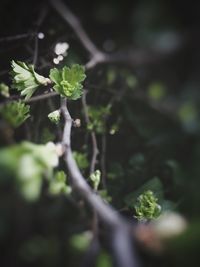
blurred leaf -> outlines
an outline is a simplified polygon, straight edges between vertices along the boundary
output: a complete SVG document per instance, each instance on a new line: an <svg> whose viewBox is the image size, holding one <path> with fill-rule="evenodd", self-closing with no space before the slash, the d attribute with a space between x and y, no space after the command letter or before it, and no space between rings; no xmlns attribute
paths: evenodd
<svg viewBox="0 0 200 267"><path fill-rule="evenodd" d="M0 113L3 118L12 126L15 127L19 127L24 121L30 117L29 110L30 112L30 107L31 106L27 105L20 100L18 101L13 101L6 104L0 108Z"/></svg>
<svg viewBox="0 0 200 267"><path fill-rule="evenodd" d="M101 172L98 170L95 171L95 172L90 175L90 177L89 177L93 184L94 191L95 190L97 190L100 183L101 177Z"/></svg>
<svg viewBox="0 0 200 267"><path fill-rule="evenodd" d="M79 152L77 151L73 151L73 156L79 168L84 170L84 169L88 168L89 164L87 157L88 156L84 153Z"/></svg>
<svg viewBox="0 0 200 267"><path fill-rule="evenodd" d="M108 193L106 189L100 189L102 190L98 190L98 194L107 202L110 203L112 200L112 198Z"/></svg>
<svg viewBox="0 0 200 267"><path fill-rule="evenodd" d="M71 188L68 184L67 186L67 177L64 171L58 171L55 173L55 177L54 177L50 180L49 189L49 193L52 195L58 195L62 193L67 195L71 193Z"/></svg>
<svg viewBox="0 0 200 267"><path fill-rule="evenodd" d="M101 134L104 132L105 132L106 125L105 124L105 118L110 115L111 111L111 106L109 105L105 106L107 107L100 106L102 107L98 107L90 106L88 108L88 113L91 121L89 125L87 126L88 130L94 130L96 133Z"/></svg>
<svg viewBox="0 0 200 267"><path fill-rule="evenodd" d="M109 255L105 252L101 252L101 253L98 257L96 265L96 267L110 267L114 266L112 264L112 260L110 256L111 255Z"/></svg>
<svg viewBox="0 0 200 267"><path fill-rule="evenodd" d="M192 266L198 267L200 262L199 259L199 254L200 234L200 222L198 221L192 221L185 231L180 235L169 240L167 244L167 253L171 259L173 259L174 266L184 266L184 267L188 266L192 264Z"/></svg>
<svg viewBox="0 0 200 267"><path fill-rule="evenodd" d="M0 94L5 97L8 98L10 95L9 91L9 87L4 83L0 83Z"/></svg>
<svg viewBox="0 0 200 267"><path fill-rule="evenodd" d="M30 201L34 201L38 199L41 189L42 183L42 179L44 175L49 178L52 176L53 168L58 165L58 158L56 148L53 143L49 143L45 145L39 145L28 142L23 142L23 143L6 148L0 150L0 167L2 171L5 169L9 171L12 176L15 180L17 188L20 192L26 199Z"/></svg>
<svg viewBox="0 0 200 267"><path fill-rule="evenodd" d="M148 94L149 98L155 101L159 101L163 99L164 98L166 94L166 90L163 84L158 82L154 83L153 83L149 86L148 90Z"/></svg>
<svg viewBox="0 0 200 267"><path fill-rule="evenodd" d="M92 233L89 231L88 231L78 234L73 235L70 239L70 243L73 248L81 252L85 251L89 246L90 243L92 239Z"/></svg>
<svg viewBox="0 0 200 267"><path fill-rule="evenodd" d="M190 103L185 103L181 105L178 111L178 116L180 120L185 128L187 130L191 132L191 131L193 132L198 126L198 111L195 105L195 103L192 103L188 102Z"/></svg>
<svg viewBox="0 0 200 267"><path fill-rule="evenodd" d="M41 139L40 142L42 143L46 143L54 140L55 138L55 136L50 129L45 127L42 131L40 138Z"/></svg>
<svg viewBox="0 0 200 267"><path fill-rule="evenodd" d="M109 85L113 84L116 79L116 77L117 75L115 70L113 69L109 69L107 72L107 79L108 85Z"/></svg>

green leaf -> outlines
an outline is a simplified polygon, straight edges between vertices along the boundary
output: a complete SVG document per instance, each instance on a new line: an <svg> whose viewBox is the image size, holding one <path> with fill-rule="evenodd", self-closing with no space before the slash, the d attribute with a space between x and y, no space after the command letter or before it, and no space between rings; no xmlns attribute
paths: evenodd
<svg viewBox="0 0 200 267"><path fill-rule="evenodd" d="M112 267L113 265L112 266L112 261L111 256L107 253L103 251L104 252L102 252L98 255L96 267Z"/></svg>
<svg viewBox="0 0 200 267"><path fill-rule="evenodd" d="M82 83L85 79L86 78L85 71L84 67L77 64L75 64L70 68L65 66L61 71L56 68L50 70L50 74L49 76L51 80L55 84L53 87L55 90L57 92L62 96L69 98L67 99L75 100L81 97L82 93Z"/></svg>
<svg viewBox="0 0 200 267"><path fill-rule="evenodd" d="M31 106L27 105L20 100L18 101L14 101L9 103L2 107L1 107L0 112L1 116L12 126L15 127L19 127L26 119L30 117L29 110L30 112L30 107Z"/></svg>
<svg viewBox="0 0 200 267"><path fill-rule="evenodd" d="M99 107L89 106L88 109L88 114L90 118L91 123L87 125L87 129L91 131L95 131L96 133L100 134L104 133L106 128L105 121L106 121L105 119L109 114L110 116L111 105L106 105L108 106L102 107L103 106Z"/></svg>
<svg viewBox="0 0 200 267"><path fill-rule="evenodd" d="M57 124L59 123L61 117L60 110L56 110L48 114L48 117L51 122Z"/></svg>
<svg viewBox="0 0 200 267"><path fill-rule="evenodd" d="M74 158L77 163L78 167L82 170L86 169L87 167L88 169L89 163L87 157L88 156L84 153L79 152L77 151L73 151L73 156Z"/></svg>
<svg viewBox="0 0 200 267"><path fill-rule="evenodd" d="M163 190L163 186L159 178L155 177L154 178L148 181L140 187L140 188L133 192L129 194L125 197L125 202L130 208L134 207L136 201L139 196L140 195L145 191L149 190L153 191L155 195L159 200L161 203L164 199Z"/></svg>
<svg viewBox="0 0 200 267"><path fill-rule="evenodd" d="M56 68L54 68L50 70L50 78L55 84L59 86L59 85L62 80L62 72Z"/></svg>
<svg viewBox="0 0 200 267"><path fill-rule="evenodd" d="M40 143L46 143L54 140L55 139L55 135L52 131L52 130L46 127L44 127L41 132L40 139Z"/></svg>
<svg viewBox="0 0 200 267"><path fill-rule="evenodd" d="M49 180L52 176L54 166L55 168L58 164L58 157L55 145L50 142L45 145L39 145L28 142L23 142L23 143L6 148L0 150L0 168L2 172L9 172L9 177L13 177L16 184L17 189L24 198L29 201L36 201L40 195L44 174Z"/></svg>
<svg viewBox="0 0 200 267"><path fill-rule="evenodd" d="M94 191L95 190L97 190L100 183L101 178L101 174L100 170L96 170L95 172L90 175L90 177L89 177L93 184Z"/></svg>
<svg viewBox="0 0 200 267"><path fill-rule="evenodd" d="M12 72L11 73L13 80L12 88L16 89L21 92L21 96L25 96L25 99L28 100L33 94L40 85L42 85L46 86L50 81L49 79L44 77L40 75L34 71L34 67L33 65L29 65L25 63L20 61L16 61L15 63L14 59L11 64L12 68Z"/></svg>
<svg viewBox="0 0 200 267"><path fill-rule="evenodd" d="M72 237L70 239L70 245L75 249L81 252L85 251L89 246L90 242L91 244L92 238L92 233L89 231L85 231L85 232L77 234L72 235Z"/></svg>
<svg viewBox="0 0 200 267"><path fill-rule="evenodd" d="M103 200L109 203L112 201L112 197L109 195L107 190L105 189L101 189L103 190L98 190L98 194L103 198Z"/></svg>
<svg viewBox="0 0 200 267"><path fill-rule="evenodd" d="M8 98L10 96L9 91L9 87L4 83L0 83L0 94L5 97Z"/></svg>
<svg viewBox="0 0 200 267"><path fill-rule="evenodd" d="M135 216L138 220L143 221L155 219L161 214L161 207L158 203L158 199L156 198L154 194L151 190L147 190L137 198L137 201L135 205L134 204L136 214Z"/></svg>
<svg viewBox="0 0 200 267"><path fill-rule="evenodd" d="M49 188L49 193L52 195L58 195L62 193L67 195L71 193L71 187L66 184L67 180L67 177L64 171L57 171L54 178L50 181Z"/></svg>
<svg viewBox="0 0 200 267"><path fill-rule="evenodd" d="M150 84L150 85L148 89L148 92L147 92L150 99L155 101L159 101L163 99L166 95L166 89L164 85L165 84L163 84L159 82L157 82Z"/></svg>

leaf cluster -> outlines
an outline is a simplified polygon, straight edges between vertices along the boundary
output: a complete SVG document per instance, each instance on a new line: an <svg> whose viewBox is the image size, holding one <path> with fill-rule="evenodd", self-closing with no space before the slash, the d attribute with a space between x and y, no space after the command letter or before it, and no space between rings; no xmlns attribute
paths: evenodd
<svg viewBox="0 0 200 267"><path fill-rule="evenodd" d="M83 87L82 83L86 77L84 67L77 64L75 64L70 68L65 66L60 71L56 68L50 70L50 78L55 84L53 87L55 90L57 92L62 96L69 98L67 99L75 100L81 97L82 93L82 89Z"/></svg>
<svg viewBox="0 0 200 267"><path fill-rule="evenodd" d="M101 134L105 132L106 127L105 123L105 119L110 113L111 106L109 105L105 107L101 106L99 107L89 106L88 109L88 114L91 122L88 125L88 130L93 130L97 133Z"/></svg>
<svg viewBox="0 0 200 267"><path fill-rule="evenodd" d="M155 219L161 214L161 207L158 203L158 199L156 198L154 194L151 190L148 190L146 191L138 197L137 202L135 205L135 210L136 214L135 217L139 220L143 221Z"/></svg>
<svg viewBox="0 0 200 267"><path fill-rule="evenodd" d="M49 79L46 78L42 76L35 72L34 67L33 65L29 65L25 63L20 61L16 61L15 63L14 59L11 64L12 68L12 72L11 73L13 80L12 88L16 89L21 92L21 96L25 96L25 99L28 100L33 94L40 85L45 85L45 86L49 83Z"/></svg>
<svg viewBox="0 0 200 267"><path fill-rule="evenodd" d="M7 103L5 106L1 107L0 112L1 116L12 126L15 127L19 127L26 119L30 117L29 110L30 112L30 107L31 106L27 105L20 100L19 101L15 101Z"/></svg>
<svg viewBox="0 0 200 267"><path fill-rule="evenodd" d="M80 169L83 170L88 168L89 164L86 153L82 153L78 151L73 151L73 156L76 161L77 164Z"/></svg>
<svg viewBox="0 0 200 267"><path fill-rule="evenodd" d="M52 177L53 168L58 165L58 158L55 145L49 142L45 145L39 145L28 142L23 142L23 143L6 148L0 150L0 167L2 172L7 171L11 177L16 177L16 181L17 189L26 200L31 201L35 201L39 196L41 189L43 176L50 178Z"/></svg>
<svg viewBox="0 0 200 267"><path fill-rule="evenodd" d="M52 195L57 195L62 193L67 195L71 193L71 188L70 186L66 184L67 180L67 177L64 171L57 171L55 175L51 180L49 186L49 193Z"/></svg>
<svg viewBox="0 0 200 267"><path fill-rule="evenodd" d="M4 83L0 83L0 94L5 97L8 98L10 96L9 91L9 87Z"/></svg>

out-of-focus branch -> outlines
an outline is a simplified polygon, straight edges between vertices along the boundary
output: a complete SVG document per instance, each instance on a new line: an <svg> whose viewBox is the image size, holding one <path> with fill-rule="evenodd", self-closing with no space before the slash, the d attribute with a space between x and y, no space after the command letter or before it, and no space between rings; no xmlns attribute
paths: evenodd
<svg viewBox="0 0 200 267"><path fill-rule="evenodd" d="M91 40L86 32L82 26L79 20L64 3L60 0L49 0L52 6L60 15L71 27L78 37L82 44L85 48L90 54L92 58L97 58L97 60L103 60L104 56L104 52L103 54L95 45Z"/></svg>
<svg viewBox="0 0 200 267"><path fill-rule="evenodd" d="M38 49L39 45L38 38L38 32L42 24L45 19L48 10L46 5L42 5L39 11L39 15L35 23L35 34L36 32L34 42L35 43L34 46L33 63L33 65L36 65L38 57Z"/></svg>
<svg viewBox="0 0 200 267"><path fill-rule="evenodd" d="M85 64L86 69L90 69L101 63L109 63L124 64L129 65L138 66L155 62L161 59L166 58L172 53L175 51L173 50L169 52L163 51L158 51L158 49L149 51L145 50L137 50L139 49L134 50L132 49L128 51L120 51L109 54L99 50L89 37L85 30L82 26L79 20L73 12L64 4L62 0L49 0L51 5L58 13L71 27L85 48L90 54L90 60Z"/></svg>
<svg viewBox="0 0 200 267"><path fill-rule="evenodd" d="M2 37L0 39L0 43L3 42L8 42L15 41L28 38L32 37L36 35L35 31L34 33L25 33L12 36L8 36Z"/></svg>
<svg viewBox="0 0 200 267"><path fill-rule="evenodd" d="M40 101L45 99L53 97L58 96L58 93L54 91L50 92L44 93L43 94L34 96L35 97L32 97L29 99L25 101L24 102L28 103Z"/></svg>
<svg viewBox="0 0 200 267"><path fill-rule="evenodd" d="M99 152L97 142L96 136L94 131L92 129L91 133L92 145L93 150L91 162L90 167L90 174L91 174L95 171L95 167L97 159L97 157ZM86 99L86 94L87 94L86 90L85 90L82 96L82 102L83 110L85 118L86 124L88 125L90 124L90 120L89 118L87 106Z"/></svg>
<svg viewBox="0 0 200 267"><path fill-rule="evenodd" d="M101 149L101 175L103 187L106 188L106 140L107 142L106 137L106 133L105 131L102 135L102 139L100 140L102 140Z"/></svg>
<svg viewBox="0 0 200 267"><path fill-rule="evenodd" d="M67 100L62 98L61 101L61 109L65 122L63 134L62 143L65 149L64 157L71 180L73 189L96 211L100 219L107 229L109 229L109 233L111 236L111 246L114 256L116 262L116 266L121 267L138 267L139 265L137 257L134 253L134 248L131 243L130 227L124 220L112 207L107 204L94 192L92 190L81 173L73 157L71 147L71 135L72 119L68 110L67 105Z"/></svg>

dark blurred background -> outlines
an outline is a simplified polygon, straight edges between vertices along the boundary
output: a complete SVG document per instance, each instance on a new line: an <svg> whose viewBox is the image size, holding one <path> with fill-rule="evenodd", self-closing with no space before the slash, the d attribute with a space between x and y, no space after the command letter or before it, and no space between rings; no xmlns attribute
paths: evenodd
<svg viewBox="0 0 200 267"><path fill-rule="evenodd" d="M74 12L97 47L105 52L128 58L122 62L98 66L87 73L88 77L85 83L86 88L93 90L88 97L89 105L106 105L114 95L120 95L112 109L112 114L108 121L106 166L108 181L108 192L112 199L112 205L119 210L127 208L127 196L155 177L160 179L165 200L171 208L181 213L191 224L186 236L172 245L163 257L144 254L144 266L199 266L200 221L199 194L200 182L199 178L200 144L200 1L146 0L131 1L119 0L107 1L100 0L65 1L66 5ZM72 201L62 196L55 198L49 197L44 192L36 203L29 203L20 197L10 184L1 179L0 200L0 266L79 266L84 256L84 236L72 239L75 234L90 230L90 212L86 209L81 210ZM38 37L38 55L35 66L40 73L48 75L49 69L57 65L55 47L59 43L68 43L69 49L59 66L76 62L84 64L89 60L89 54L81 44L73 31L51 6L47 1L20 1L0 0L0 81L10 83L10 63L12 59L33 63L36 42L35 33ZM52 106L58 106L59 99L55 98L50 103L46 100L32 105L32 118L25 125L13 132L8 135L1 121L0 128L0 143L2 147L14 142L25 140L42 143L48 139L55 141L59 141L59 132L45 119ZM73 135L74 149L84 151L81 128ZM111 266L108 256L103 251L96 266L101 267ZM71 109L74 116L82 116L80 104L72 103ZM134 212L128 209L123 215L131 220ZM117 126L116 134L109 134L113 126ZM107 247L102 236L102 246L106 251ZM98 136L100 145L103 137Z"/></svg>

